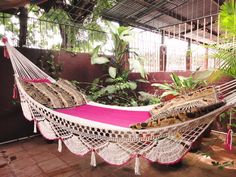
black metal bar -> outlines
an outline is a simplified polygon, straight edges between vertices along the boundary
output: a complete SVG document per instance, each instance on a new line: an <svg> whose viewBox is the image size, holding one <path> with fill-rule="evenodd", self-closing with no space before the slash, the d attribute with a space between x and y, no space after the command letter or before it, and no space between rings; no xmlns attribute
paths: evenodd
<svg viewBox="0 0 236 177"><path fill-rule="evenodd" d="M167 0L162 0L156 4L152 5L148 8L136 15L135 14L136 19L143 17L143 16L148 14L150 12L157 9L159 7L161 7L169 2L165 1Z"/></svg>

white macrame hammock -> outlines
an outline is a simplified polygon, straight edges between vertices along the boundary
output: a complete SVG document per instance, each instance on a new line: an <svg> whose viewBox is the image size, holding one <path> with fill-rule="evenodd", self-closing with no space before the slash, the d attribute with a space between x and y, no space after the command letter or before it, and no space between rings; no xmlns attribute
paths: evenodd
<svg viewBox="0 0 236 177"><path fill-rule="evenodd" d="M15 79L19 92L23 113L26 118L31 121L34 121L34 132L36 132L38 128L44 137L51 140L58 140L58 149L61 153L63 144L73 153L79 155L84 155L91 152L91 165L96 167L96 162L95 153L104 159L108 163L116 165L122 165L135 158L135 166L134 168L136 176L140 174L140 157L144 158L152 162L158 162L162 164L172 164L181 160L184 155L188 152L192 144L204 131L220 113L232 107L236 101L236 95L235 91L236 85L236 79L216 87L217 92L222 94L226 102L226 105L198 118L181 123L159 128L155 128L140 130L135 130L88 120L57 112L37 102L28 95L21 84L18 79L22 78L30 80L46 79L52 82L56 81L41 70L7 42L5 42L15 74ZM107 106L91 102L87 103L93 105L100 107L109 107L113 109L132 110L137 111L146 110L150 110L152 106L131 108L125 107Z"/></svg>

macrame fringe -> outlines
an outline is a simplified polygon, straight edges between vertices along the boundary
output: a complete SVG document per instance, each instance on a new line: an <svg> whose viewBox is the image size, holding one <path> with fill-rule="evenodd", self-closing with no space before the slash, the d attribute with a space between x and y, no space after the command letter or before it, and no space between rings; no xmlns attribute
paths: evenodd
<svg viewBox="0 0 236 177"><path fill-rule="evenodd" d="M225 147L226 150L231 151L232 149L232 129L229 129L226 136Z"/></svg>
<svg viewBox="0 0 236 177"><path fill-rule="evenodd" d="M140 170L140 160L138 154L135 159L135 168L134 166L135 175L141 175Z"/></svg>
<svg viewBox="0 0 236 177"><path fill-rule="evenodd" d="M36 133L37 133L37 122L38 121L34 120L34 128L33 132Z"/></svg>
<svg viewBox="0 0 236 177"><path fill-rule="evenodd" d="M58 139L58 151L61 152L62 152L62 140L60 139Z"/></svg>
<svg viewBox="0 0 236 177"><path fill-rule="evenodd" d="M13 99L17 99L18 95L18 92L16 84L14 84L13 93Z"/></svg>
<svg viewBox="0 0 236 177"><path fill-rule="evenodd" d="M91 160L90 165L94 167L96 167L96 158L94 150L93 150L91 154Z"/></svg>

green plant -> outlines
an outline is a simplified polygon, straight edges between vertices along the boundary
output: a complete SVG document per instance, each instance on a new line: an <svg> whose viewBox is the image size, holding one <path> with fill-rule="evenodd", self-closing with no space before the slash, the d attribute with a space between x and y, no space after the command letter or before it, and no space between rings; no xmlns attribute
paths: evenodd
<svg viewBox="0 0 236 177"><path fill-rule="evenodd" d="M236 32L236 4L235 0L228 0L230 1L225 1L223 5L220 8L219 19L220 17L220 28L223 30L227 31L227 34L229 38L231 38L235 36Z"/></svg>
<svg viewBox="0 0 236 177"><path fill-rule="evenodd" d="M220 131L224 131L227 132L228 130L228 126L232 128L231 129L234 131L232 132L236 132L236 108L232 108L232 109L226 111L220 114L219 117L218 122L221 129ZM231 117L231 122L230 119L230 115Z"/></svg>
<svg viewBox="0 0 236 177"><path fill-rule="evenodd" d="M225 167L232 166L234 165L234 161L226 161L222 163L221 163L217 161L213 161L211 162L213 166L217 166L219 169L223 170Z"/></svg>
<svg viewBox="0 0 236 177"><path fill-rule="evenodd" d="M57 79L59 76L59 75L63 68L62 69L62 64L55 62L55 57L53 53L54 52L48 51L44 51L46 52L43 52L39 60L40 64L40 67L52 77Z"/></svg>
<svg viewBox="0 0 236 177"><path fill-rule="evenodd" d="M172 80L172 82L171 84L165 83L164 84L156 83L152 84L152 86L157 87L162 90L164 90L163 95L162 93L161 97L164 97L169 95L173 95L176 96L181 94L185 94L198 88L204 85L206 85L206 82L203 80L194 78L193 75L192 75L188 77L179 76L174 73L173 72L170 76Z"/></svg>
<svg viewBox="0 0 236 177"><path fill-rule="evenodd" d="M160 98L156 95L151 94L146 92L141 91L137 93L139 93L139 99L138 97L139 101L139 105L148 105L160 103Z"/></svg>
<svg viewBox="0 0 236 177"><path fill-rule="evenodd" d="M221 38L221 44L210 46L212 48L216 51L213 56L215 58L219 60L220 64L219 68L222 72L223 73L231 76L235 78L236 78L236 45L234 41L234 39L236 36L236 2L233 0L229 0L231 1L227 1L221 6L219 16L219 21L221 30L226 31L227 31L227 35L222 35Z"/></svg>
<svg viewBox="0 0 236 177"><path fill-rule="evenodd" d="M136 92L137 85L137 81L133 81L129 80L129 74L131 73L132 69L126 67L127 62L126 57L130 51L128 47L128 42L132 37L131 28L127 27L115 27L110 24L111 35L113 43L113 47L112 51L113 55L109 57L103 55L99 55L99 53L101 46L97 46L94 50L92 54L91 61L92 64L98 64L102 65L106 68L107 72L104 76L100 78L96 78L86 89L86 93L91 100L102 103L107 104L125 106L133 106L149 104L161 101L153 95L151 97L151 93L148 97L148 92L144 97L144 92L140 93ZM142 64L142 60L137 54L136 57L133 61L135 67L140 73L143 78L147 77Z"/></svg>
<svg viewBox="0 0 236 177"><path fill-rule="evenodd" d="M219 68L222 72L223 73L225 74L233 77L236 78L236 49L235 44L230 43L226 43L228 44L224 44L213 47L218 51L212 56L217 59L221 61L221 64Z"/></svg>
<svg viewBox="0 0 236 177"><path fill-rule="evenodd" d="M145 71L142 62L143 64L143 59L133 51L131 51L128 47L129 42L132 38L132 34L131 29L130 27L123 27L125 26L116 27L111 24L109 26L112 39L113 43L113 48L111 52L114 54L110 57L102 56L99 55L100 48L101 50L101 45L98 45L94 50L92 54L91 61L92 64L108 64L108 72L111 78L126 76L127 75L123 73L130 73L132 69L137 69L142 77L142 78L146 78L147 75ZM126 68L127 60L125 59L126 57L130 52L134 53L136 57L132 60L133 66L135 68Z"/></svg>

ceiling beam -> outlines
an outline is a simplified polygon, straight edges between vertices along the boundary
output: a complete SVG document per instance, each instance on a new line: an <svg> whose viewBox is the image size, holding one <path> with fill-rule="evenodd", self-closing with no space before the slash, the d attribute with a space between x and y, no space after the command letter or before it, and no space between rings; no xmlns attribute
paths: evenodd
<svg viewBox="0 0 236 177"><path fill-rule="evenodd" d="M27 4L32 3L40 4L49 0L38 0L40 1L35 0L33 3L31 0L1 0L0 3L0 11L4 11L10 9L21 7L23 7Z"/></svg>
<svg viewBox="0 0 236 177"><path fill-rule="evenodd" d="M13 8L22 7L29 3L30 0L14 0L10 1L4 0L0 2L0 11L7 10Z"/></svg>
<svg viewBox="0 0 236 177"><path fill-rule="evenodd" d="M103 18L107 20L114 21L122 24L123 25L129 25L133 27L139 28L149 31L158 31L158 29L152 26L137 22L135 20L121 19L123 20L114 17L108 16L110 15L103 14Z"/></svg>

